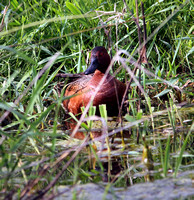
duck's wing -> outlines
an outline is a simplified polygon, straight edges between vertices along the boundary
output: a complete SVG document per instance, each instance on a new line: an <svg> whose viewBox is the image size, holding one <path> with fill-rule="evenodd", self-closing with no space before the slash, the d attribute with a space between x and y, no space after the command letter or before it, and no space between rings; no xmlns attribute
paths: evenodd
<svg viewBox="0 0 194 200"><path fill-rule="evenodd" d="M77 79L75 81L75 76L73 76L74 80L67 84L67 82L65 81L57 83L58 84L54 86L54 90L56 91L59 96L60 96L62 91L66 86L66 90L70 92L70 91L76 93L83 90L87 85L88 83L91 79L93 75L93 74L89 75L83 75Z"/></svg>
<svg viewBox="0 0 194 200"><path fill-rule="evenodd" d="M74 93L81 92L82 92L83 89L87 87L88 83L91 79L93 75L85 75L80 78L72 82L67 85L67 91L73 91Z"/></svg>

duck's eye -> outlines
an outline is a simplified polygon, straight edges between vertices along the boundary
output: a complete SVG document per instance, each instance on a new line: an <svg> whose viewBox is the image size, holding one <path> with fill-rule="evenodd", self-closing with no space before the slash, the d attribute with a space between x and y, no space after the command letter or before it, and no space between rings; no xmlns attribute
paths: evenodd
<svg viewBox="0 0 194 200"><path fill-rule="evenodd" d="M105 53L101 52L100 51L99 56L103 56L104 54Z"/></svg>

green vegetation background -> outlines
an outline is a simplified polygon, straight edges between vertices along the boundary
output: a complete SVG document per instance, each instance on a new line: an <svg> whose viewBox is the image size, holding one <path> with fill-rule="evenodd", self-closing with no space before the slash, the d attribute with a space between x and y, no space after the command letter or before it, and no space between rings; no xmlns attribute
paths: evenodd
<svg viewBox="0 0 194 200"><path fill-rule="evenodd" d="M131 12L136 18L135 0L126 0L128 7L127 9L123 1L103 0L96 1L80 0L65 1L63 0L46 0L42 1L30 0L10 0L10 6L8 1L1 1L0 6L1 11L5 10L5 6L9 6L4 19L4 28L1 24L0 41L0 116L1 118L4 112L14 106L13 115L11 119L5 119L8 121L1 130L1 134L4 138L1 142L0 148L1 154L0 167L0 171L4 178L1 181L2 187L12 187L8 184L10 177L15 177L9 173L16 171L20 159L24 161L24 166L46 155L50 156L55 154L56 147L55 146L57 133L56 129L59 106L57 97L53 98L53 88L56 83L55 76L58 72L69 73L78 73L85 70L89 62L89 52L96 46L105 46L108 50L109 44L109 40L105 32L108 31L111 38L110 44L113 56L117 49L123 49L127 51L137 59L138 55L133 53L138 49L138 38L137 27L132 17ZM149 69L156 75L182 87L188 80L192 78L193 58L193 27L193 1L147 0L144 3L147 32L148 36L153 35L147 43L147 55L152 67ZM13 101L17 99L28 87L33 79L56 52L61 52L56 60L45 73L42 77L38 79L35 83L15 106L13 105ZM33 157L25 157L21 152L35 152L40 156L36 159ZM127 76L124 68L116 77L123 80ZM54 123L52 131L47 123L52 115ZM139 0L139 7L140 25L142 25L142 18ZM45 99L49 99L53 104L49 104L45 103ZM45 145L48 141L52 143L51 148ZM33 177L29 169L25 172ZM3 18L3 11L0 16L1 21ZM22 171L15 174L21 176ZM29 179L23 175L24 181ZM43 124L45 128L41 130ZM145 80L148 81L147 75Z"/></svg>

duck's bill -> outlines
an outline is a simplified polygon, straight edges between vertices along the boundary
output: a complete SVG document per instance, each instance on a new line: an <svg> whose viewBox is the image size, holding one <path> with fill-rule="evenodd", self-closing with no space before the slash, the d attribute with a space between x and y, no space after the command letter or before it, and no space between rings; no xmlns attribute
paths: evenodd
<svg viewBox="0 0 194 200"><path fill-rule="evenodd" d="M94 73L97 68L98 68L99 64L97 59L96 58L92 58L94 59L91 59L91 63L89 67L87 68L89 69L85 69L87 70L83 73L86 75L93 73Z"/></svg>

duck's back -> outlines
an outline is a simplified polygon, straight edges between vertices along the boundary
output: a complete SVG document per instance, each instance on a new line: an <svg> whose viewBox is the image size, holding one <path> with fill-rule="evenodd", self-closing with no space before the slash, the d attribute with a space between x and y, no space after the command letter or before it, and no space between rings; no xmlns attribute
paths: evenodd
<svg viewBox="0 0 194 200"><path fill-rule="evenodd" d="M114 116L118 114L118 109L122 100L126 87L126 85L120 81L110 75L108 75L100 89L94 99L93 104L93 105L97 106L101 104L106 104L107 112L108 112L108 116ZM96 84L93 85L96 86Z"/></svg>

